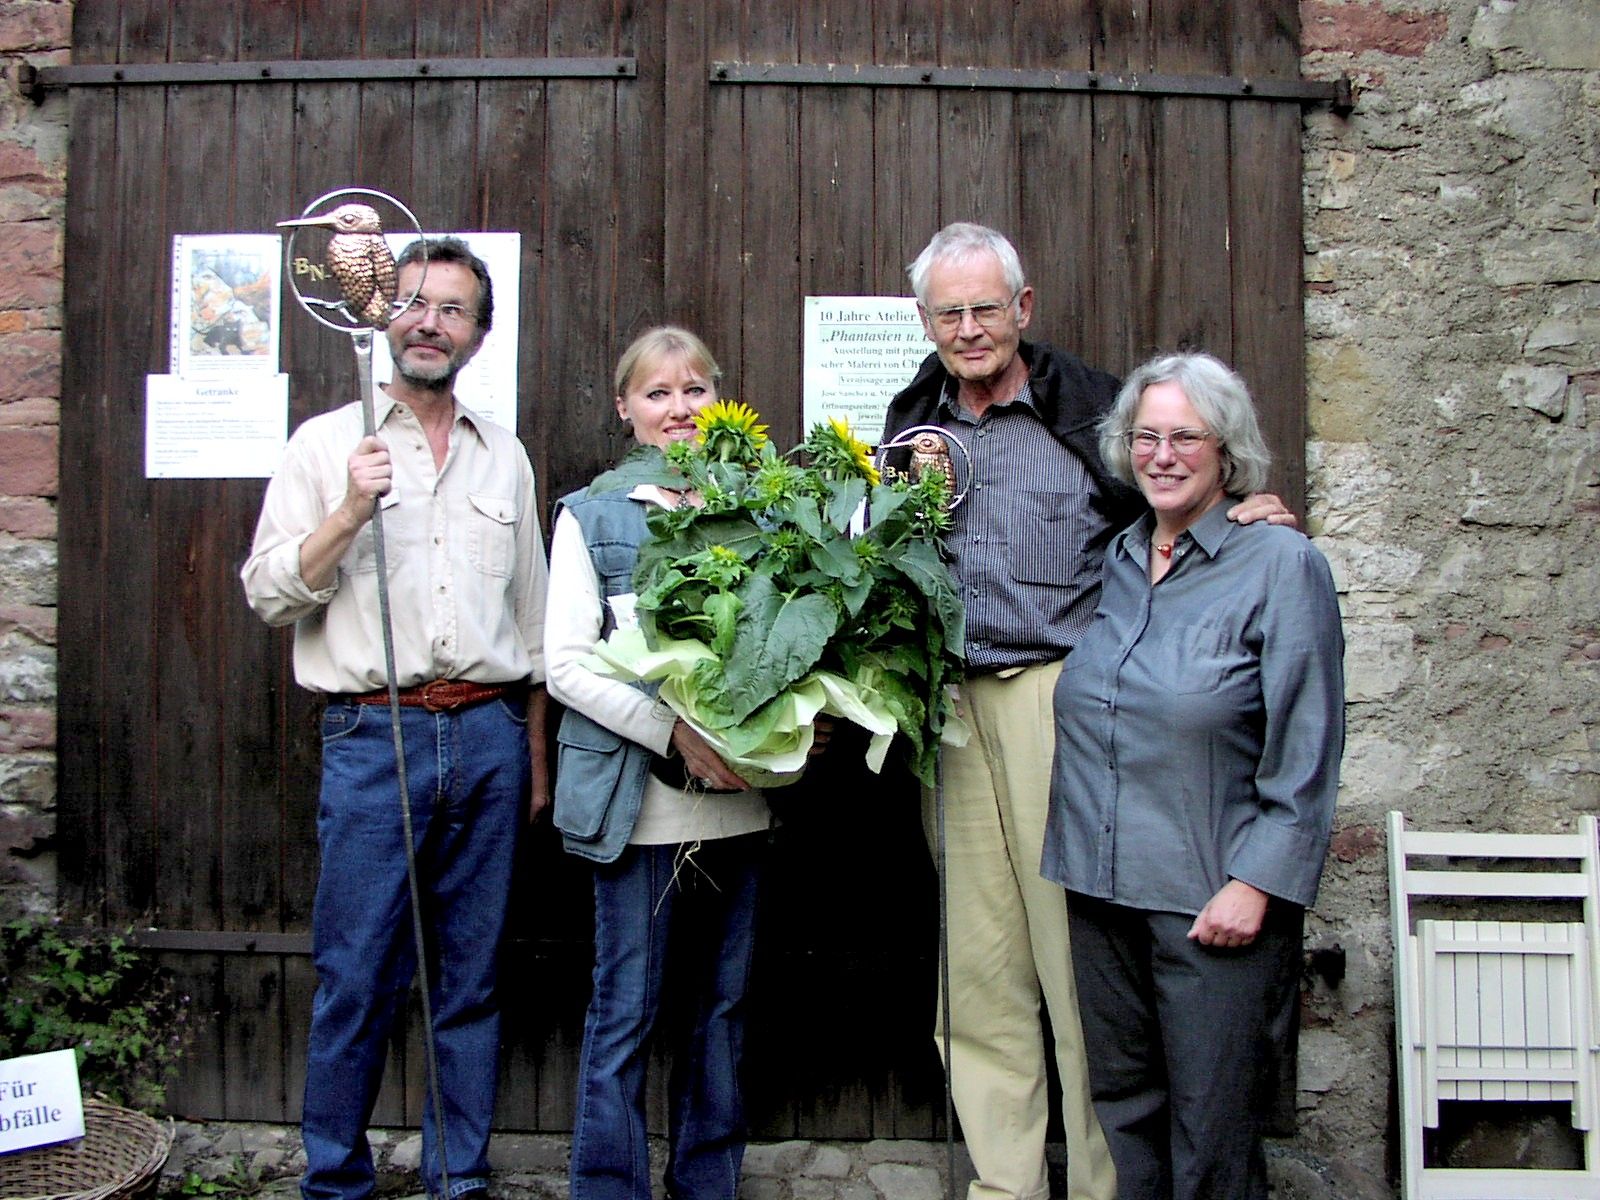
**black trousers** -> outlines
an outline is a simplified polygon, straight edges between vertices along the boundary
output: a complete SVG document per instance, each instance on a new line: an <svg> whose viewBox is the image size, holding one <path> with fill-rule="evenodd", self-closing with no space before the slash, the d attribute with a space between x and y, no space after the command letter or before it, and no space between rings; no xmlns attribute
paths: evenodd
<svg viewBox="0 0 1600 1200"><path fill-rule="evenodd" d="M1194 919L1184 914L1135 909L1069 892L1070 937L1093 1103L1116 1166L1119 1200L1265 1200L1268 1194L1261 1131L1276 1084L1280 1055L1294 1052L1304 910L1274 899L1253 944L1231 949L1205 947L1185 937Z"/></svg>

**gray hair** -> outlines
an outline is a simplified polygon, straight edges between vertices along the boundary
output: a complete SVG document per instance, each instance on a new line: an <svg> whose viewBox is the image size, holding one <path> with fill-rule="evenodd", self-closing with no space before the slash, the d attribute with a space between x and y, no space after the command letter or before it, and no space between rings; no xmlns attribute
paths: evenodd
<svg viewBox="0 0 1600 1200"><path fill-rule="evenodd" d="M1246 496L1260 491L1265 485L1271 456L1262 438L1249 390L1240 376L1210 354L1196 352L1159 356L1139 366L1125 380L1113 406L1099 426L1101 456L1108 469L1122 482L1137 485L1129 449L1123 438L1134 427L1141 398L1147 388L1162 383L1176 383L1209 430L1217 436L1223 489L1230 496Z"/></svg>
<svg viewBox="0 0 1600 1200"><path fill-rule="evenodd" d="M926 308L928 276L935 262L943 260L962 259L985 253L992 254L1000 264L1008 292L1014 294L1021 291L1025 285L1024 272L1016 249L1006 237L992 228L972 223L958 222L944 226L906 269L917 300Z"/></svg>

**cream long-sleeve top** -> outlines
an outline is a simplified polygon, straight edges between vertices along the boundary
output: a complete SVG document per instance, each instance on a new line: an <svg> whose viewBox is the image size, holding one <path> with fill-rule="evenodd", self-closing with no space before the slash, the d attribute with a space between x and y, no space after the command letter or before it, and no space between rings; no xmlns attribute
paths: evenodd
<svg viewBox="0 0 1600 1200"><path fill-rule="evenodd" d="M526 452L515 435L457 403L444 465L437 469L425 432L410 408L375 389L377 434L391 452L392 489L381 499L398 683L403 688L444 677L488 684L544 680L543 631L547 570L536 504L534 477ZM268 487L250 556L240 572L251 608L270 625L295 624L294 665L297 682L312 691L340 694L369 692L386 686L372 523L365 525L341 560L332 586L309 589L300 573L300 546L346 496L349 456L363 436L360 404L353 403L305 421L291 438L278 471Z"/></svg>
<svg viewBox="0 0 1600 1200"><path fill-rule="evenodd" d="M578 520L564 510L557 516L551 551L549 601L545 622L544 658L550 695L620 736L666 755L676 717L667 705L624 682L600 676L584 664L603 632L603 598ZM708 793L674 787L652 776L647 780L637 821L629 841L638 845L657 845L723 838L767 829L771 823L770 810L760 792ZM644 503L664 505L668 502L660 488L641 484L629 497Z"/></svg>

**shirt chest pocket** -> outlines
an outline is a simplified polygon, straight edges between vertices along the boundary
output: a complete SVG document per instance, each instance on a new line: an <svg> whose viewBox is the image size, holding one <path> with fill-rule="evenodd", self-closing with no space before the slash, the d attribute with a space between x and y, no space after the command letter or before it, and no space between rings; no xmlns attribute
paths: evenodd
<svg viewBox="0 0 1600 1200"><path fill-rule="evenodd" d="M515 560L515 508L510 498L481 493L468 493L470 509L468 516L467 545L468 562L480 573L497 578L509 578L513 572Z"/></svg>
<svg viewBox="0 0 1600 1200"><path fill-rule="evenodd" d="M1086 563L1084 552L1091 518L1088 493L1067 490L1017 489L1014 494L1014 503L1006 517L1009 562L1012 578L1021 583L1068 587L1088 565L1098 569L1098 562Z"/></svg>

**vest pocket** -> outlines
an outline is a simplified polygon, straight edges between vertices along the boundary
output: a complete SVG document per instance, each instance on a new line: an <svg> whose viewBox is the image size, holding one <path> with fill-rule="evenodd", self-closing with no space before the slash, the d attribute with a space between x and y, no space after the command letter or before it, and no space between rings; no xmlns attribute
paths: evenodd
<svg viewBox="0 0 1600 1200"><path fill-rule="evenodd" d="M553 820L557 829L569 838L587 842L599 838L623 768L626 751L625 739L570 708L563 718L557 734L558 751Z"/></svg>

